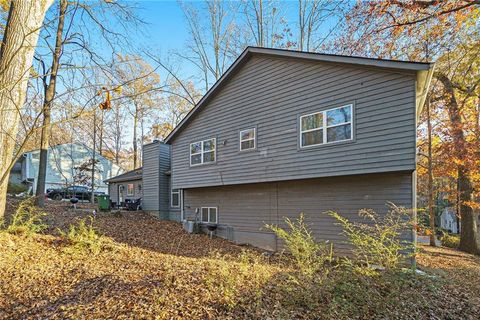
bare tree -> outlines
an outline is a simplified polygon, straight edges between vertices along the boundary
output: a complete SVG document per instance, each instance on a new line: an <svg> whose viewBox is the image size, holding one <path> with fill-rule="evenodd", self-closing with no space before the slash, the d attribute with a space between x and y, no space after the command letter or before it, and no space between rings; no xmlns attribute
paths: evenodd
<svg viewBox="0 0 480 320"><path fill-rule="evenodd" d="M177 126L187 113L196 105L182 96L184 95L184 90L188 90L190 95L194 98L194 101L198 101L201 96L192 82L187 82L180 84L176 79L171 79L167 84L168 92L166 90L161 100L162 108L162 112L156 117L155 122L152 126L149 134L151 138L157 138L164 139L171 131L176 126Z"/></svg>
<svg viewBox="0 0 480 320"><path fill-rule="evenodd" d="M301 51L316 51L319 43L322 39L320 39L318 32L320 28L335 11L335 10L341 3L341 1L304 0L298 0L298 49Z"/></svg>
<svg viewBox="0 0 480 320"><path fill-rule="evenodd" d="M212 83L219 79L233 58L231 52L233 40L235 36L235 26L232 14L235 10L230 10L229 6L235 4L218 0L205 1L206 8L201 12L192 4L188 5L182 3L182 8L187 22L191 39L187 46L188 54L177 54L182 58L194 64L200 71L202 75L201 79L204 84L205 91L207 91ZM202 14L206 14L208 20L202 20Z"/></svg>
<svg viewBox="0 0 480 320"><path fill-rule="evenodd" d="M240 52L242 50L248 45L254 45L262 47L266 47L277 48L275 47L287 48L290 46L289 37L292 35L289 28L280 2L273 0L244 0L242 11L244 19L245 31L241 33L245 36L237 46Z"/></svg>
<svg viewBox="0 0 480 320"><path fill-rule="evenodd" d="M41 143L39 165L39 169L36 192L36 204L41 207L44 207L45 198L44 196L45 192L46 172L47 168L49 141L51 118L51 106L55 95L56 87L56 82L60 61L61 54L63 43L63 33L65 21L65 15L68 4L67 0L60 0L59 9L58 25L57 25L55 46L52 58L52 64L49 73L44 69L43 81L45 93L43 108L43 125L41 131ZM47 84L48 73L50 76Z"/></svg>
<svg viewBox="0 0 480 320"><path fill-rule="evenodd" d="M18 130L19 115L25 100L29 74L38 37L46 12L54 0L40 0L36 1L20 0L13 0L11 4L6 28L0 53L0 169L0 218L4 215L9 172L13 164L12 157L14 150L16 137Z"/></svg>
<svg viewBox="0 0 480 320"><path fill-rule="evenodd" d="M157 100L159 90L161 90L160 77L152 66L138 56L118 56L115 71L118 78L123 83L129 79L135 79L123 86L123 93L122 100L127 101L128 109L133 121L133 136L132 140L133 152L133 169L140 167L139 156L139 143L143 146L144 138L144 133L145 117L150 113L153 108L158 107ZM140 124L141 126L141 140L138 139L138 130Z"/></svg>

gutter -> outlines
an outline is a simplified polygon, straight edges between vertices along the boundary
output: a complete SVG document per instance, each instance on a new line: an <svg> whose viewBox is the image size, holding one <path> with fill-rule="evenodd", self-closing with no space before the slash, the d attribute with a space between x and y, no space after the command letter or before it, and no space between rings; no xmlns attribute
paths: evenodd
<svg viewBox="0 0 480 320"><path fill-rule="evenodd" d="M424 106L427 95L428 95L429 89L435 68L435 63L431 63L428 70L417 71L416 84L416 104L417 102L416 109L416 116L417 122L419 119Z"/></svg>

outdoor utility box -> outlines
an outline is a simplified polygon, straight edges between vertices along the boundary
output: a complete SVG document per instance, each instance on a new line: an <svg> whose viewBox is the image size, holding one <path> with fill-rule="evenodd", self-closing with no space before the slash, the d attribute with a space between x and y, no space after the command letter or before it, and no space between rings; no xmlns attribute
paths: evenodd
<svg viewBox="0 0 480 320"><path fill-rule="evenodd" d="M189 220L185 220L184 222L183 220L183 226L184 230L185 230L189 233L198 233L196 226L196 222L194 221Z"/></svg>
<svg viewBox="0 0 480 320"><path fill-rule="evenodd" d="M99 195L97 196L98 206L99 210L106 211L110 210L110 200L109 195Z"/></svg>

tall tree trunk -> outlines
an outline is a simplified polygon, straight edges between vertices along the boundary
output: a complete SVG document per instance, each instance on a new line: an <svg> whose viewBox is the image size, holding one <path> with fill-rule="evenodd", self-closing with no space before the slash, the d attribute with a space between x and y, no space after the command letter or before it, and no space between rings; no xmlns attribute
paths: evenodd
<svg viewBox="0 0 480 320"><path fill-rule="evenodd" d="M135 101L135 111L134 115L133 132L133 169L137 169L138 155L137 134L137 130L138 122L139 111L138 107Z"/></svg>
<svg viewBox="0 0 480 320"><path fill-rule="evenodd" d="M99 155L101 156L103 155L102 151L103 149L103 137L104 119L104 110L101 110L101 115L99 131Z"/></svg>
<svg viewBox="0 0 480 320"><path fill-rule="evenodd" d="M115 164L118 166L120 163L120 159L121 139L121 119L120 110L118 106L116 106L115 121L115 134L114 138L115 146Z"/></svg>
<svg viewBox="0 0 480 320"><path fill-rule="evenodd" d="M96 159L96 141L97 125L96 121L97 117L97 111L98 110L94 109L93 120L93 149L92 156L91 185L91 203L94 204L95 196L95 175L96 167L95 169Z"/></svg>
<svg viewBox="0 0 480 320"><path fill-rule="evenodd" d="M56 85L56 81L63 43L63 34L65 15L67 8L67 0L61 0L60 2L58 26L57 27L55 47L52 62L50 78L45 90L45 95L43 109L43 124L41 132L41 143L39 165L39 171L36 190L36 204L41 207L44 207L45 203L46 174L48 159L49 138L50 134L51 112L52 103L55 96Z"/></svg>
<svg viewBox="0 0 480 320"><path fill-rule="evenodd" d="M299 25L299 39L298 50L303 51L303 45L305 33L305 7L301 6L303 5L303 1L301 0L299 0ZM305 5L306 7L306 2Z"/></svg>
<svg viewBox="0 0 480 320"><path fill-rule="evenodd" d="M460 217L461 223L460 242L459 249L466 252L476 254L480 254L480 247L478 239L476 215L471 207L467 203L472 201L473 188L469 173L469 168L464 164L467 153L467 143L464 136L462 120L453 85L449 78L443 74L438 74L437 77L442 83L448 96L448 110L451 127L451 131L455 155L459 162L457 169L458 178L457 183L457 188L459 196Z"/></svg>
<svg viewBox="0 0 480 320"><path fill-rule="evenodd" d="M140 123L141 129L140 149L139 156L139 166L142 167L143 165L143 146L145 142L145 134L144 119L144 115L142 111L141 121L141 125Z"/></svg>
<svg viewBox="0 0 480 320"><path fill-rule="evenodd" d="M430 103L430 99L427 98L426 106L427 114L427 124L428 146L428 159L427 157L428 165L428 208L431 232L430 237L430 246L436 246L435 237L435 215L434 211L433 190L433 168L432 161L433 163L432 154L432 132Z"/></svg>
<svg viewBox="0 0 480 320"><path fill-rule="evenodd" d="M38 37L45 15L53 0L39 0L35 1L25 0L13 0L11 4L6 27L0 52L0 219L4 216L6 201L6 195L10 169L13 164L13 154L15 146L15 141L18 131L18 123L25 100L29 74Z"/></svg>
<svg viewBox="0 0 480 320"><path fill-rule="evenodd" d="M256 4L254 4L256 11L257 21L258 37L259 41L258 42L258 46L263 47L265 46L264 28L263 17L263 0L259 0L258 3L258 12L255 5Z"/></svg>

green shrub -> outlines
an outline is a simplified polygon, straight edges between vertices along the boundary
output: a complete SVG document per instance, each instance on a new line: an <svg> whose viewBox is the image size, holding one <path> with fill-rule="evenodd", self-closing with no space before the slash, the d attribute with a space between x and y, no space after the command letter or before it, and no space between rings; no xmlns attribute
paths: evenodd
<svg viewBox="0 0 480 320"><path fill-rule="evenodd" d="M43 224L43 219L47 214L34 205L34 196L21 201L18 207L12 217L9 225L7 226L6 231L12 234L22 234L31 235L40 232L44 230L48 227L44 222Z"/></svg>
<svg viewBox="0 0 480 320"><path fill-rule="evenodd" d="M443 246L457 249L460 243L460 239L459 235L451 234L444 232L440 239L442 243Z"/></svg>
<svg viewBox="0 0 480 320"><path fill-rule="evenodd" d="M87 218L78 220L77 225L70 224L68 232L65 232L59 229L60 235L68 241L70 245L81 250L87 249L94 253L99 253L105 243L105 240L103 236L99 234L93 226L93 220L92 216Z"/></svg>
<svg viewBox="0 0 480 320"><path fill-rule="evenodd" d="M16 194L24 192L28 190L28 186L24 185L25 184L20 184L9 182L7 186L7 193L14 194Z"/></svg>
<svg viewBox="0 0 480 320"><path fill-rule="evenodd" d="M247 251L243 251L238 259L216 253L212 255L213 260L209 260L204 280L207 287L214 298L223 308L230 311L234 309L239 305L248 305L254 310L260 302L262 295L262 289L271 277L271 269L266 266L259 255Z"/></svg>
<svg viewBox="0 0 480 320"><path fill-rule="evenodd" d="M279 238L284 240L289 253L291 253L300 272L305 275L312 276L319 271L328 262L332 261L333 254L331 245L325 242L317 242L310 231L308 226L305 222L304 214L302 212L296 222L292 221L288 218L285 219L285 222L288 226L290 230L286 230L278 226L270 225L266 225L266 228L272 230Z"/></svg>
<svg viewBox="0 0 480 320"><path fill-rule="evenodd" d="M401 235L406 232L410 232L412 226L410 217L408 211L404 208L390 204L390 208L385 216L379 215L372 210L366 209L359 210L359 215L368 221L363 223L352 222L334 211L326 212L338 221L338 224L342 226L344 234L346 235L350 244L353 245L353 252L356 259L355 264L358 263L368 266L382 266L387 269L394 269L399 267L408 253L413 253L414 247L412 243L401 239Z"/></svg>

